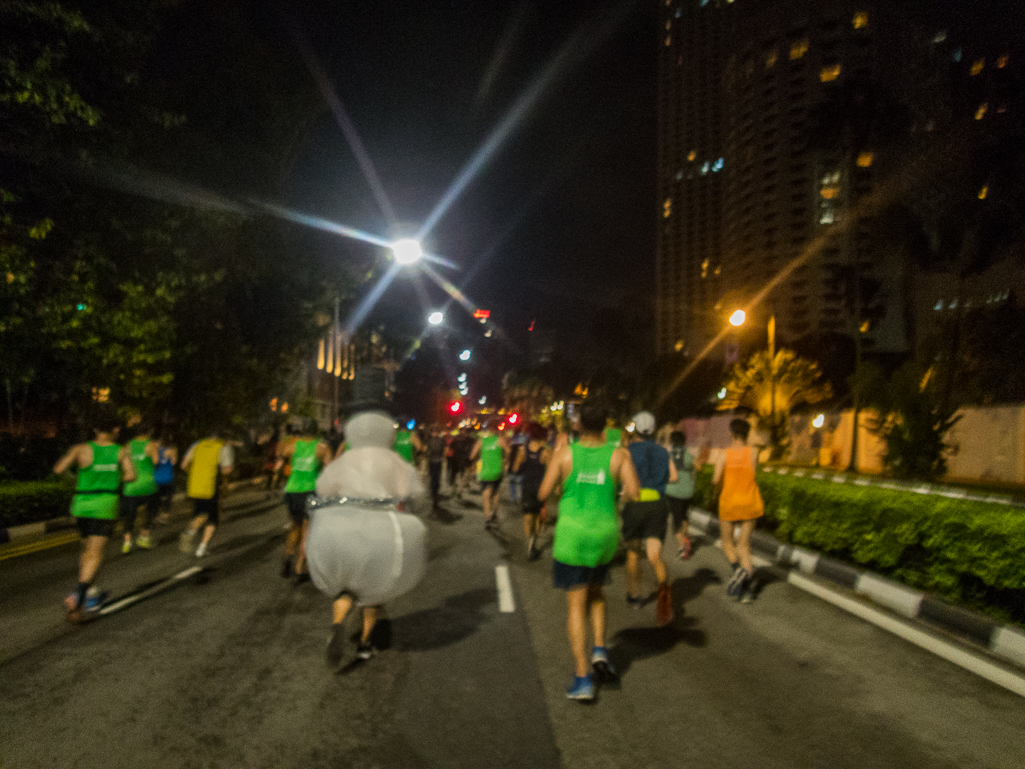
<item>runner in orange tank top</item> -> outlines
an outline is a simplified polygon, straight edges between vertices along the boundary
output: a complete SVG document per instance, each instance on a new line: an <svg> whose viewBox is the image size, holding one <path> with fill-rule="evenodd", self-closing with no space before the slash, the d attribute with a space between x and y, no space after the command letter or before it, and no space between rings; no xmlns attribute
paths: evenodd
<svg viewBox="0 0 1025 769"><path fill-rule="evenodd" d="M713 481L719 492L719 511L720 527L723 550L733 569L733 573L727 587L727 594L746 603L753 600L755 590L752 583L753 567L750 543L756 520L764 514L764 504L757 486L755 474L758 450L746 445L751 426L745 419L733 419L730 424L730 430L733 437L732 445L721 454L716 463Z"/></svg>

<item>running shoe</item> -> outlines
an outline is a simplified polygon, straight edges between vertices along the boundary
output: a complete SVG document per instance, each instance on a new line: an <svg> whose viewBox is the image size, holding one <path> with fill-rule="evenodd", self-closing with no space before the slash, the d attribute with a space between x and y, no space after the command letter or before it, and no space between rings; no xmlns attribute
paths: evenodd
<svg viewBox="0 0 1025 769"><path fill-rule="evenodd" d="M132 549L132 539L130 535L125 538L122 544L121 552L124 554L130 553Z"/></svg>
<svg viewBox="0 0 1025 769"><path fill-rule="evenodd" d="M752 576L749 580L745 581L740 596L740 603L749 604L755 600L759 586L757 579Z"/></svg>
<svg viewBox="0 0 1025 769"><path fill-rule="evenodd" d="M574 677L573 683L566 691L566 695L568 699L580 701L593 701L595 697L595 688L593 678L590 674L582 677Z"/></svg>
<svg viewBox="0 0 1025 769"><path fill-rule="evenodd" d="M672 593L670 583L664 582L659 585L658 590L656 606L656 622L657 626L662 627L669 625L673 619Z"/></svg>
<svg viewBox="0 0 1025 769"><path fill-rule="evenodd" d="M201 542L195 552L195 557L200 558L205 557L208 553L207 544Z"/></svg>
<svg viewBox="0 0 1025 769"><path fill-rule="evenodd" d="M738 565L727 585L726 591L728 596L739 599L745 582L750 579L750 573Z"/></svg>
<svg viewBox="0 0 1025 769"><path fill-rule="evenodd" d="M372 643L368 641L361 641L357 647L356 656L358 659L366 661L372 658L378 651Z"/></svg>
<svg viewBox="0 0 1025 769"><path fill-rule="evenodd" d="M684 560L690 558L692 551L692 543L689 537L684 537L684 542L683 546L679 550L679 557Z"/></svg>
<svg viewBox="0 0 1025 769"><path fill-rule="evenodd" d="M181 552L186 553L191 553L193 550L193 544L195 536L195 532L187 529L180 534L179 545Z"/></svg>
<svg viewBox="0 0 1025 769"><path fill-rule="evenodd" d="M596 676L599 681L614 681L619 675L611 663L606 648L604 647L595 646L592 651L591 664Z"/></svg>

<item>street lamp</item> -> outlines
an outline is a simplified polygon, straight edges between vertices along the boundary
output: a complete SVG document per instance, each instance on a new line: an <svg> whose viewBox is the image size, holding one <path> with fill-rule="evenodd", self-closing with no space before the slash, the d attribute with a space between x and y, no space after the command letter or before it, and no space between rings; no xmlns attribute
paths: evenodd
<svg viewBox="0 0 1025 769"><path fill-rule="evenodd" d="M768 338L769 366L770 398L770 424L774 427L770 428L775 431L775 318L774 313L770 315L767 328ZM746 319L746 314L744 310L739 309L732 313L729 319L730 324L736 327L742 326Z"/></svg>
<svg viewBox="0 0 1025 769"><path fill-rule="evenodd" d="M732 326L737 327L742 326L746 319L746 314L744 310L739 309L731 314L729 321Z"/></svg>
<svg viewBox="0 0 1025 769"><path fill-rule="evenodd" d="M420 243L413 239L401 239L390 245L395 259L398 264L405 266L411 265L418 261L423 255L422 249Z"/></svg>
<svg viewBox="0 0 1025 769"><path fill-rule="evenodd" d="M443 322L444 318L443 313L439 311L436 311L431 313L428 317L428 323L432 325L439 325Z"/></svg>
<svg viewBox="0 0 1025 769"><path fill-rule="evenodd" d="M468 361L471 356L471 351L467 349L462 351L459 356L460 361Z"/></svg>

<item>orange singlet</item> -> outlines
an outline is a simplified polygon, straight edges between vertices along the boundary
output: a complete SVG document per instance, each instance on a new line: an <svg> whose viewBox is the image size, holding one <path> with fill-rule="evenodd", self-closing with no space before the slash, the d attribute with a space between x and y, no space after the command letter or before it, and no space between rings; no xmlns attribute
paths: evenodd
<svg viewBox="0 0 1025 769"><path fill-rule="evenodd" d="M764 504L756 483L755 471L752 465L750 447L726 449L724 470L722 480L722 489L719 502L719 517L724 520L733 521L751 520L760 517L764 514Z"/></svg>

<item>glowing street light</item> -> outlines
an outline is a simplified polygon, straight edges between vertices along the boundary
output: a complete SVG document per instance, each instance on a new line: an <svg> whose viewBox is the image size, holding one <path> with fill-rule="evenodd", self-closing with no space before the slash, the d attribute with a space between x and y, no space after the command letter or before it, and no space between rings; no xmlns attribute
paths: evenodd
<svg viewBox="0 0 1025 769"><path fill-rule="evenodd" d="M457 378L458 382L462 383L466 381L467 377L467 373L461 373Z"/></svg>
<svg viewBox="0 0 1025 769"><path fill-rule="evenodd" d="M413 239L401 239L390 245L396 262L401 265L406 266L411 265L418 261L423 255L422 249L420 243Z"/></svg>
<svg viewBox="0 0 1025 769"><path fill-rule="evenodd" d="M812 423L813 427L817 429L822 428L825 422L825 415L820 413L813 419Z"/></svg>
<svg viewBox="0 0 1025 769"><path fill-rule="evenodd" d="M439 325L443 322L444 318L443 313L439 311L436 311L431 313L428 317L428 323L432 325Z"/></svg>
<svg viewBox="0 0 1025 769"><path fill-rule="evenodd" d="M468 361L471 356L471 351L467 349L462 351L459 356L460 361Z"/></svg>
<svg viewBox="0 0 1025 769"><path fill-rule="evenodd" d="M729 321L732 326L737 327L743 325L746 319L746 314L744 310L737 309L729 318Z"/></svg>

